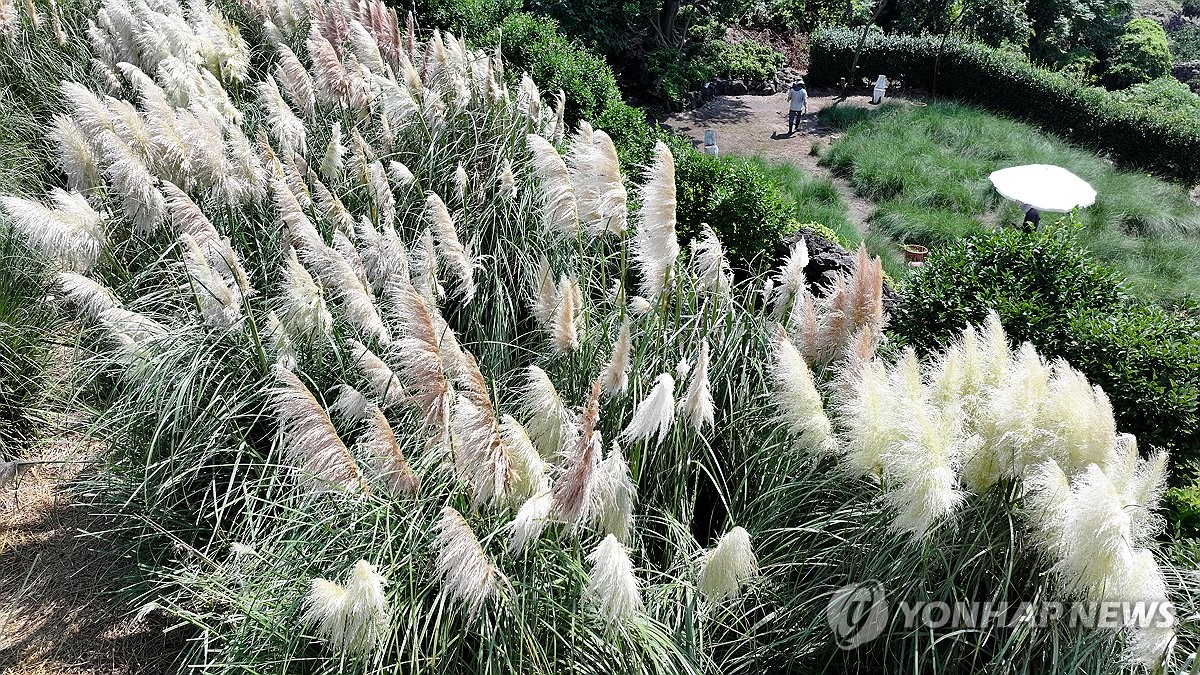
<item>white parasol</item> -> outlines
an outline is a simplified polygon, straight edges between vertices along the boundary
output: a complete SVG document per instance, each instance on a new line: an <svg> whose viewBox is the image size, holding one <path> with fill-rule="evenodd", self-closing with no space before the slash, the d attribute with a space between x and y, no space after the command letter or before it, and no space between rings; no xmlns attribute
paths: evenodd
<svg viewBox="0 0 1200 675"><path fill-rule="evenodd" d="M990 174L989 179L1002 196L1036 208L1040 211L1068 212L1077 207L1082 208L1093 204L1097 193L1091 185L1068 170L1055 165L1033 164L1000 169Z"/></svg>

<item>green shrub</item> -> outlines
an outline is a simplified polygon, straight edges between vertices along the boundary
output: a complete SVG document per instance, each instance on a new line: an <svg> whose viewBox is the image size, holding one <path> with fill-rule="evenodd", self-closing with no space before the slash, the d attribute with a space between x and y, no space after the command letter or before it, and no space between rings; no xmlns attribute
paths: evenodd
<svg viewBox="0 0 1200 675"><path fill-rule="evenodd" d="M687 93L700 86L705 82L714 78L717 73L716 64L709 58L688 56L679 46L670 45L659 48L649 53L646 58L646 69L653 79L655 91L675 104L683 103Z"/></svg>
<svg viewBox="0 0 1200 675"><path fill-rule="evenodd" d="M424 26L448 30L457 35L469 38L488 34L497 26L501 25L508 16L520 10L522 4L520 0L416 0L414 10Z"/></svg>
<svg viewBox="0 0 1200 675"><path fill-rule="evenodd" d="M1171 52L1176 62L1189 62L1200 61L1200 27L1192 24L1184 24L1172 31L1168 36Z"/></svg>
<svg viewBox="0 0 1200 675"><path fill-rule="evenodd" d="M754 83L761 83L771 80L787 64L784 55L768 45L748 39L733 43L718 43L716 47L715 71L719 75L732 79L740 79Z"/></svg>
<svg viewBox="0 0 1200 675"><path fill-rule="evenodd" d="M1172 60L1166 33L1161 25L1148 19L1140 18L1129 21L1125 26L1124 33L1118 38L1109 55L1107 72L1105 76L1106 81L1111 87L1122 88L1168 76L1171 70Z"/></svg>
<svg viewBox="0 0 1200 675"><path fill-rule="evenodd" d="M678 228L681 241L686 242L697 236L706 222L720 236L732 265L746 270L774 264L773 253L778 243L796 230L794 202L766 172L759 162L738 158L718 158L690 150L676 158L676 178L679 221Z"/></svg>
<svg viewBox="0 0 1200 675"><path fill-rule="evenodd" d="M1095 262L1077 242L1070 228L1056 228L1029 235L1013 229L967 238L932 251L924 266L910 278L902 306L893 317L890 329L900 342L924 351L934 349L966 324L981 322L990 308L997 311L1010 337L1017 342L1029 341L1048 357L1063 357L1105 390L1112 402L1120 429L1135 434L1144 445L1172 447L1184 457L1199 457L1200 425L1197 407L1200 402L1200 314L1184 309L1170 311L1126 296L1113 269Z"/></svg>
<svg viewBox="0 0 1200 675"><path fill-rule="evenodd" d="M1200 118L1200 99L1184 84L1169 76L1156 79L1149 82L1139 83L1114 93L1120 99L1135 105L1146 106L1162 105L1167 115L1174 115L1183 123Z"/></svg>
<svg viewBox="0 0 1200 675"><path fill-rule="evenodd" d="M1064 75L1040 69L1018 54L950 40L938 60L940 41L932 38L874 35L868 38L859 62L857 77L882 73L902 75L908 86L926 88L932 86L935 63L940 61L937 92L1021 119L1028 120L1085 146L1108 153L1125 164L1160 173L1182 183L1193 184L1200 181L1200 125L1200 121L1183 121L1166 105L1145 106L1127 103L1109 91L1084 85ZM849 73L859 36L858 32L842 29L828 29L815 32L811 42L810 78L817 84L832 84Z"/></svg>
<svg viewBox="0 0 1200 675"><path fill-rule="evenodd" d="M611 68L603 59L557 31L557 25L553 20L517 12L506 17L501 25L483 39L484 46L501 45L506 60L509 77L518 78L526 71L546 94L562 89L567 97L568 120L573 123L580 119L597 119L610 107L621 102L621 95Z"/></svg>

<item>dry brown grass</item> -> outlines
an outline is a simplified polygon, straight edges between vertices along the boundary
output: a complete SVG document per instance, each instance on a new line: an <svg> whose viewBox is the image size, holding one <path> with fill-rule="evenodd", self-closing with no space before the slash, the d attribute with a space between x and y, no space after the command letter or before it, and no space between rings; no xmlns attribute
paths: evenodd
<svg viewBox="0 0 1200 675"><path fill-rule="evenodd" d="M106 547L104 539L82 536L101 525L70 497L72 484L100 450L95 443L85 441L80 434L63 431L52 435L30 453L29 459L86 463L39 465L14 484L0 490L0 673L7 675L94 674L119 675L170 673L183 639L178 633L164 633L162 622L153 617L137 620L135 610L116 596L113 580L120 577L121 558Z"/></svg>

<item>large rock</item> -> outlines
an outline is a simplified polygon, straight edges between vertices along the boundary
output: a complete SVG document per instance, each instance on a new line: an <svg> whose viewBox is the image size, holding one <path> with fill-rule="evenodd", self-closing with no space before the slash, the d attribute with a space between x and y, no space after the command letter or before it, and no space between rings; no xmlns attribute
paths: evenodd
<svg viewBox="0 0 1200 675"><path fill-rule="evenodd" d="M731 81L727 84L726 91L726 95L738 96L747 94L749 92L749 88L743 80L736 79Z"/></svg>
<svg viewBox="0 0 1200 675"><path fill-rule="evenodd" d="M801 237L805 240L809 251L809 262L805 270L806 279L816 297L823 297L827 292L834 277L839 274L851 274L856 266L856 255L836 242L810 230L800 230L797 234L785 240L777 252L777 259L781 264L792 247ZM883 302L885 312L891 313L899 303L900 297L885 281L883 288Z"/></svg>

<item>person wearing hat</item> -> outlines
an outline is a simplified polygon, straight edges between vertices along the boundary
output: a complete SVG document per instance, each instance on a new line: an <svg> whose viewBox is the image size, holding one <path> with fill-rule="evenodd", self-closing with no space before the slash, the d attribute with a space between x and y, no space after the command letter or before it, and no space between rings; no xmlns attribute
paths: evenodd
<svg viewBox="0 0 1200 675"><path fill-rule="evenodd" d="M806 113L808 95L806 91L803 79L798 79L788 92L790 104L789 108L788 125L788 135L799 129L800 117Z"/></svg>

